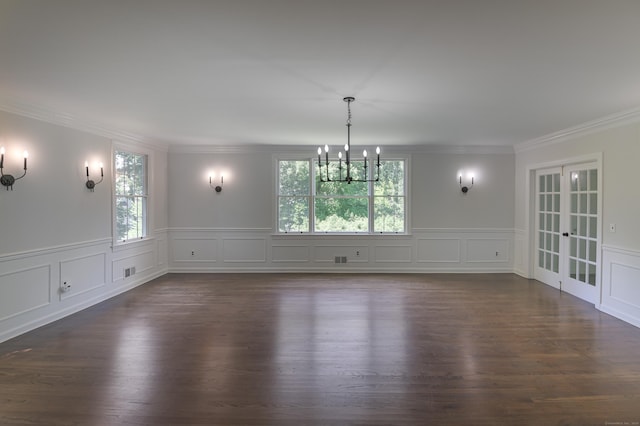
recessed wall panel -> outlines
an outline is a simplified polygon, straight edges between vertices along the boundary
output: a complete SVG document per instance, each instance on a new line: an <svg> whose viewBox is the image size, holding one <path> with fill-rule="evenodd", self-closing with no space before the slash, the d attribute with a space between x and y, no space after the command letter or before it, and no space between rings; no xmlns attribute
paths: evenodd
<svg viewBox="0 0 640 426"><path fill-rule="evenodd" d="M502 239L469 239L467 242L467 262L483 263L504 262L508 262L509 250L509 241Z"/></svg>
<svg viewBox="0 0 640 426"><path fill-rule="evenodd" d="M50 304L50 288L51 284L50 269L50 265L44 265L0 275L0 311L1 314L0 321Z"/></svg>
<svg viewBox="0 0 640 426"><path fill-rule="evenodd" d="M376 246L375 249L375 262L400 263L410 263L412 260L412 246Z"/></svg>
<svg viewBox="0 0 640 426"><path fill-rule="evenodd" d="M218 239L188 238L177 238L172 241L173 260L177 262L213 262L217 261L218 253Z"/></svg>
<svg viewBox="0 0 640 426"><path fill-rule="evenodd" d="M616 300L640 309L640 268L616 263L611 263L610 296Z"/></svg>
<svg viewBox="0 0 640 426"><path fill-rule="evenodd" d="M310 258L309 255L309 246L305 245L273 245L272 248L272 262L308 262Z"/></svg>
<svg viewBox="0 0 640 426"><path fill-rule="evenodd" d="M71 286L70 291L60 294L60 298L63 299L77 295L104 285L106 281L106 255L102 253L86 256L60 261L60 283L66 283Z"/></svg>
<svg viewBox="0 0 640 426"><path fill-rule="evenodd" d="M425 238L417 240L417 261L425 263L460 263L460 239L455 239Z"/></svg>
<svg viewBox="0 0 640 426"><path fill-rule="evenodd" d="M224 262L236 263L253 262L266 262L266 241L263 239L255 238L240 238L236 239L223 239L223 256Z"/></svg>

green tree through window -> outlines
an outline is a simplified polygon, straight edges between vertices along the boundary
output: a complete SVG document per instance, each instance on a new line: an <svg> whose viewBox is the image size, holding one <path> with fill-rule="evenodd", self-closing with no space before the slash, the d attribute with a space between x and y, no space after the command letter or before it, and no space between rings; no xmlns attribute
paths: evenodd
<svg viewBox="0 0 640 426"><path fill-rule="evenodd" d="M401 233L406 231L406 201L405 190L406 160L389 160L381 162L380 182L353 182L349 184L342 182L321 182L316 165L309 160L278 160L278 232L326 232ZM365 179L362 160L352 162L351 173L354 179ZM337 165L331 164L329 171L330 176L337 176ZM368 172L375 172L375 167L369 167Z"/></svg>
<svg viewBox="0 0 640 426"><path fill-rule="evenodd" d="M147 156L120 150L116 150L114 155L115 169L115 222L116 240L120 242L144 238L147 234Z"/></svg>

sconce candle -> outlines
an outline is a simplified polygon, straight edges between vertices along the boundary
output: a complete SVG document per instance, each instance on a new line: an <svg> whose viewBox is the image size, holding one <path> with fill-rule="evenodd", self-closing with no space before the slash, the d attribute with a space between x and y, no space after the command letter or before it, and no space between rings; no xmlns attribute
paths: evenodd
<svg viewBox="0 0 640 426"><path fill-rule="evenodd" d="M222 187L224 182L224 177L222 174L220 177L220 184L214 186L213 181L213 175L210 175L209 178L209 183L212 188L218 193L222 191Z"/></svg>
<svg viewBox="0 0 640 426"><path fill-rule="evenodd" d="M15 181L21 179L26 175L27 169L27 164L28 152L25 150L23 154L24 156L24 163L23 168L24 172L20 177L15 177L9 174L5 174L3 170L4 166L4 162L5 148L0 146L0 184L6 187L7 190L13 190L13 185Z"/></svg>
<svg viewBox="0 0 640 426"><path fill-rule="evenodd" d="M99 162L101 180L97 181L92 180L88 177L90 176L89 171L89 165L87 161L85 161L85 169L87 180L85 186L92 192L94 192L95 186L102 182L104 177L103 170L103 164Z"/></svg>
<svg viewBox="0 0 640 426"><path fill-rule="evenodd" d="M473 188L474 182L474 177L472 174L471 179L471 184L468 186L463 186L462 179L462 175L459 175L459 183L461 190L465 195L472 186Z"/></svg>

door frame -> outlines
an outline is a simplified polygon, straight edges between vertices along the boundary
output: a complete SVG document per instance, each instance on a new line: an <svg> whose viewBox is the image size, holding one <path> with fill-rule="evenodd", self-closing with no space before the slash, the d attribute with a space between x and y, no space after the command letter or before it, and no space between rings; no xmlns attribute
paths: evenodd
<svg viewBox="0 0 640 426"><path fill-rule="evenodd" d="M526 167L525 186L527 192L525 195L525 212L526 236L527 240L525 244L526 252L527 278L534 279L535 264L536 258L535 236L536 180L535 178L537 170L558 167L563 167L586 163L596 163L598 171L598 214L600 221L597 240L599 249L597 253L598 275L596 280L597 284L597 294L595 302L595 306L599 309L602 301L602 254L602 237L604 229L602 214L602 204L604 196L603 179L603 152L597 152L590 154L531 164Z"/></svg>

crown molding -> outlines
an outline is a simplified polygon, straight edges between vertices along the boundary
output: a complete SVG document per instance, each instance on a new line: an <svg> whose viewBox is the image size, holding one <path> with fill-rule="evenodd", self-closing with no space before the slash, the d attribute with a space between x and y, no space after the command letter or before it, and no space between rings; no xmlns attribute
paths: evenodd
<svg viewBox="0 0 640 426"><path fill-rule="evenodd" d="M302 154L312 156L318 155L316 154L317 145L248 145L172 145L168 148L170 153L200 154L253 154L257 153L272 154ZM388 145L382 147L383 153L402 154L472 154L476 155L485 154L514 154L512 146L458 146L436 145Z"/></svg>
<svg viewBox="0 0 640 426"><path fill-rule="evenodd" d="M631 109L607 116L556 132L544 136L513 145L515 153L546 147L579 137L599 132L604 130L638 122L640 121L640 107Z"/></svg>
<svg viewBox="0 0 640 426"><path fill-rule="evenodd" d="M170 147L166 144L150 140L144 136L111 128L103 124L86 120L71 114L58 112L44 108L8 100L4 99L0 99L0 110L9 113L65 127L118 141L144 146L151 149L158 149L166 151Z"/></svg>

